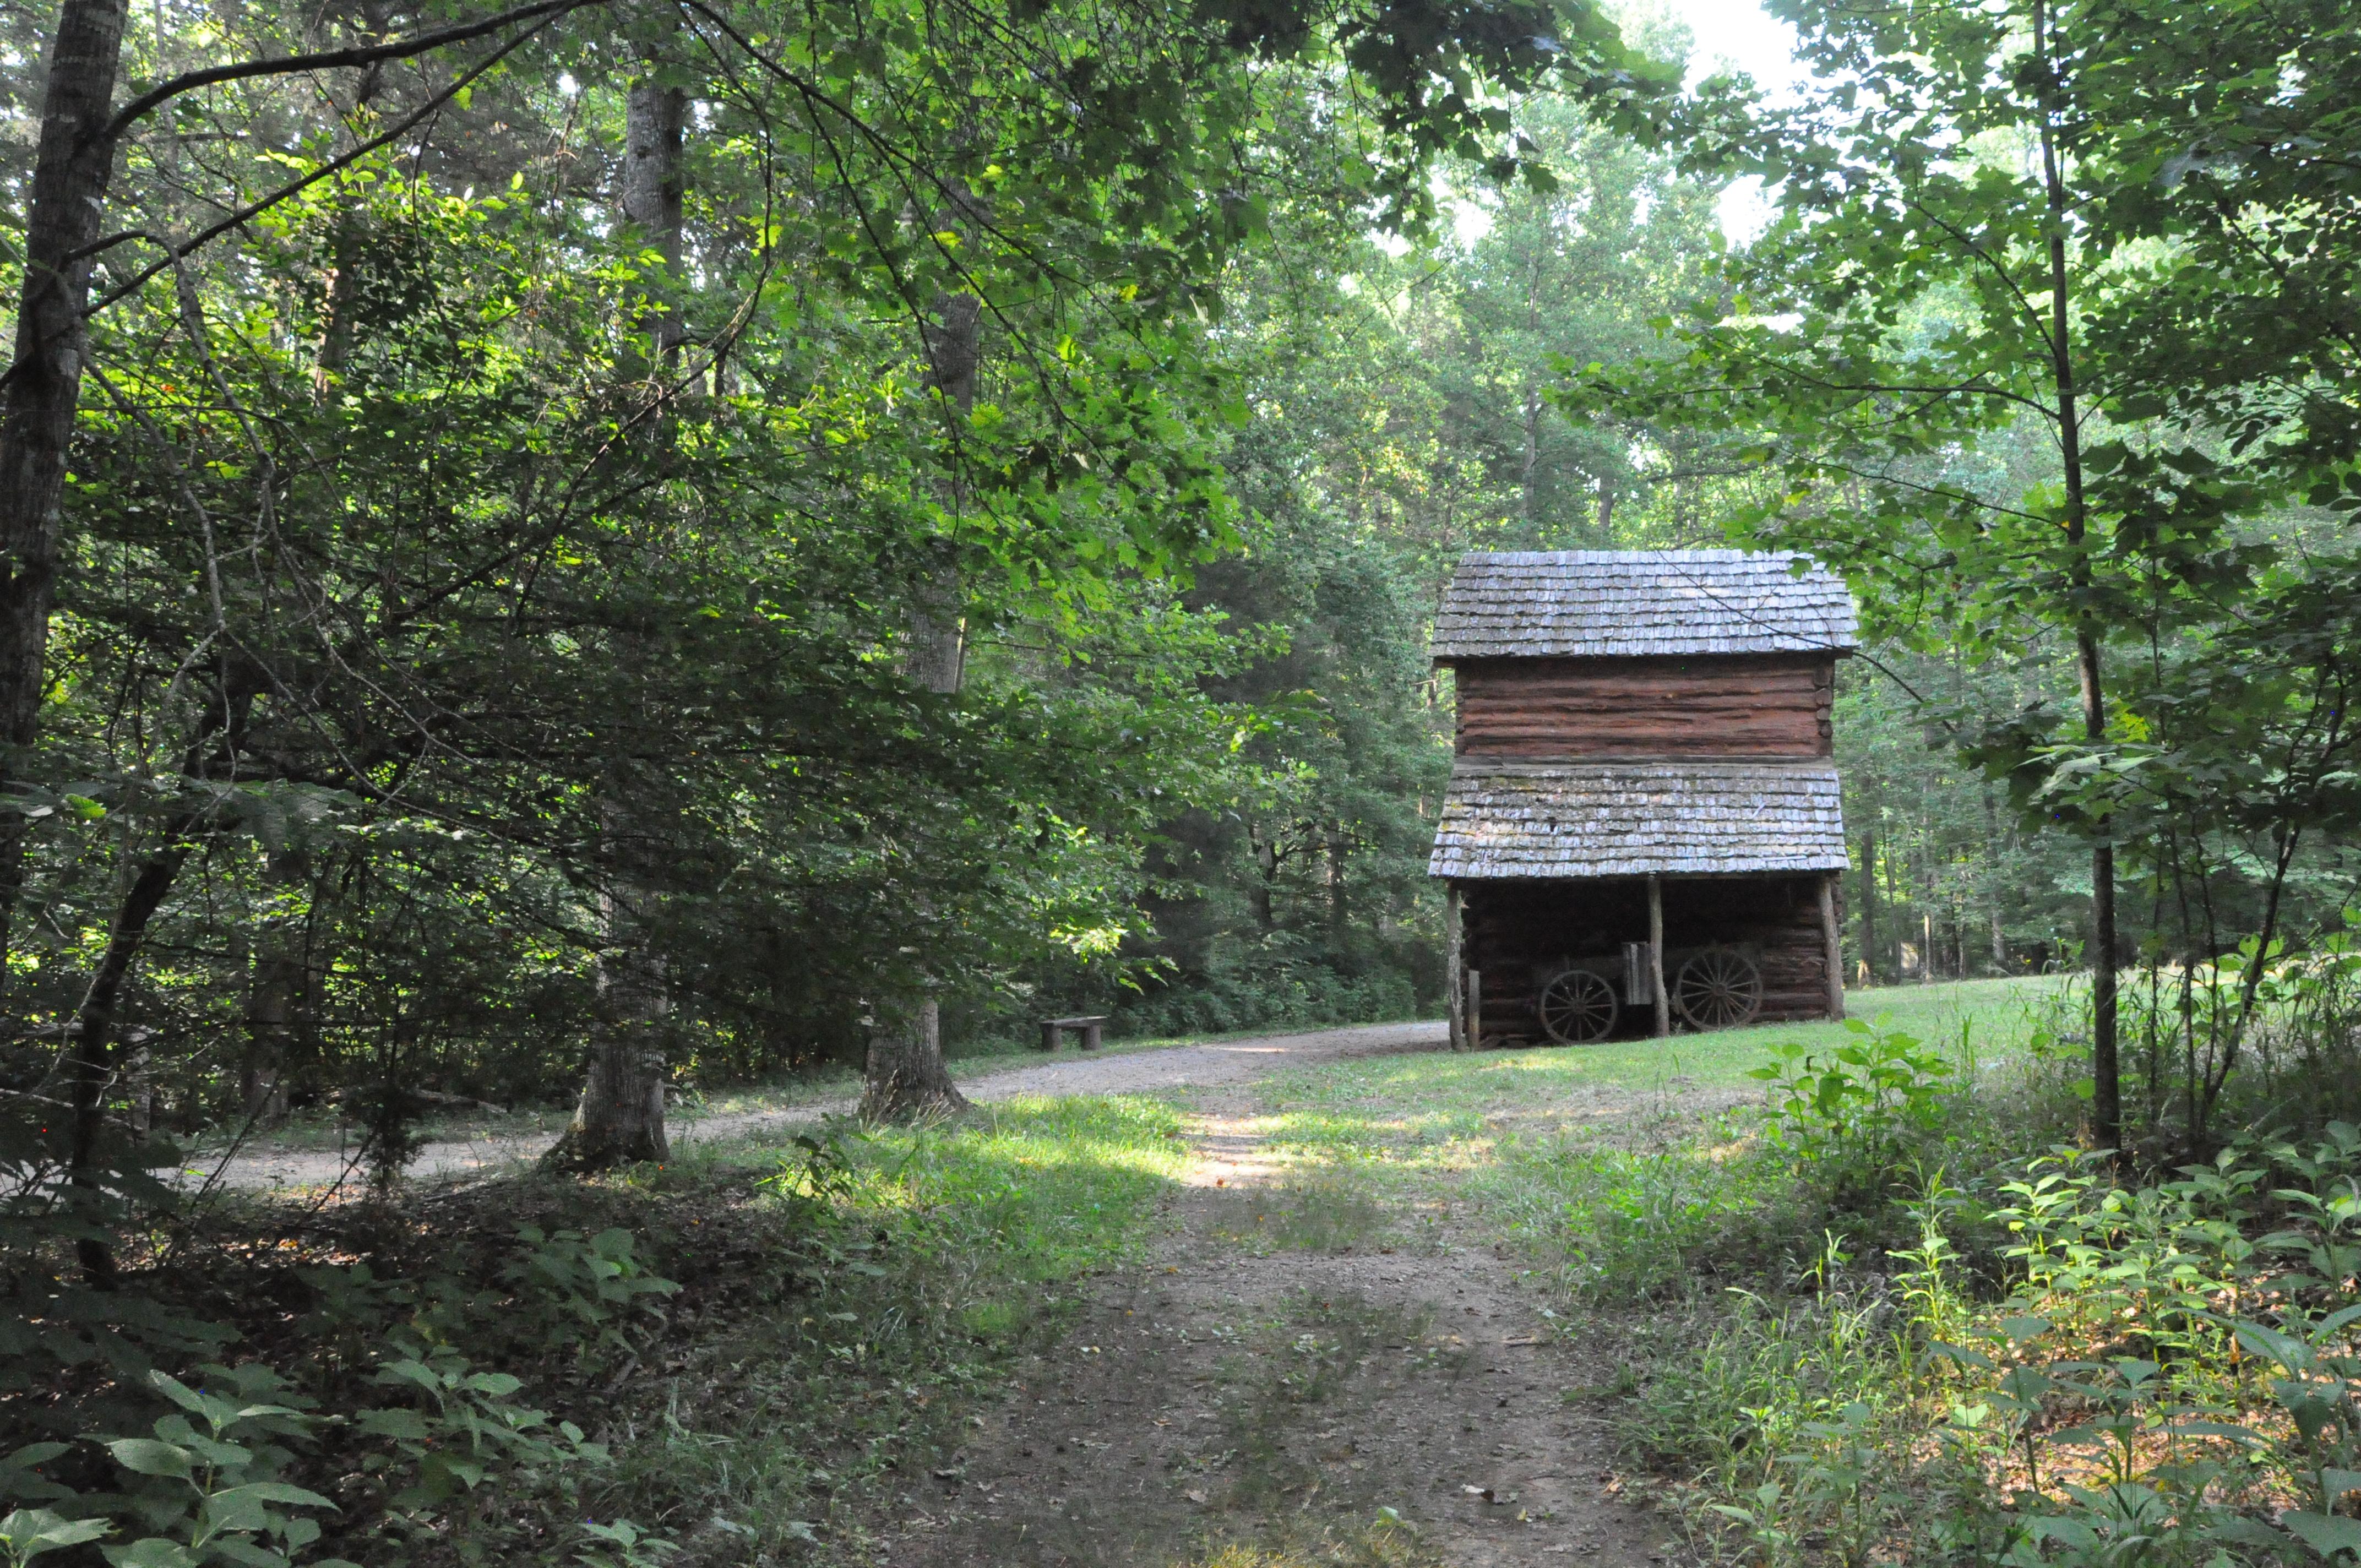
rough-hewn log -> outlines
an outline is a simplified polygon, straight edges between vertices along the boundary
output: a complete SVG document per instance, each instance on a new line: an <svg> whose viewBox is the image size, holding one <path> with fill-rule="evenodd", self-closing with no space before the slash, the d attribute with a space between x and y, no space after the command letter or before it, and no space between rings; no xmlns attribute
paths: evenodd
<svg viewBox="0 0 2361 1568"><path fill-rule="evenodd" d="M1832 752L1833 658L1823 654L1666 659L1530 659L1462 661L1455 667L1459 755L1521 759L1712 756L1825 757Z"/></svg>

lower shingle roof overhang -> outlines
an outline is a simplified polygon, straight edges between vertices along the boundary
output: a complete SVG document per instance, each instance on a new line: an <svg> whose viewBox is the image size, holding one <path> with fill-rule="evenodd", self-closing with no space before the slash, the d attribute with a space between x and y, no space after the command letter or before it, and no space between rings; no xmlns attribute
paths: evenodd
<svg viewBox="0 0 2361 1568"><path fill-rule="evenodd" d="M1839 772L1826 762L1750 761L1509 763L1460 762L1450 783L1430 864L1430 876L1456 880L1571 880L1629 876L1799 873L1843 869L1847 864Z"/></svg>

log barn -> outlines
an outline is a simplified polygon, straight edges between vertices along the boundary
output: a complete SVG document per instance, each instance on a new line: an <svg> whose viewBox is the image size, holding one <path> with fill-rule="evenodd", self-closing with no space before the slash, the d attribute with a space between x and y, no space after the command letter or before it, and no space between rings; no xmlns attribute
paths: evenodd
<svg viewBox="0 0 2361 1568"><path fill-rule="evenodd" d="M1440 608L1432 657L1454 674L1456 694L1455 764L1429 871L1445 883L1453 1046L1569 1043L1842 1014L1841 877L1847 860L1831 726L1835 663L1859 644L1854 606L1841 579L1784 554L1689 551L1479 553L1463 556Z"/></svg>

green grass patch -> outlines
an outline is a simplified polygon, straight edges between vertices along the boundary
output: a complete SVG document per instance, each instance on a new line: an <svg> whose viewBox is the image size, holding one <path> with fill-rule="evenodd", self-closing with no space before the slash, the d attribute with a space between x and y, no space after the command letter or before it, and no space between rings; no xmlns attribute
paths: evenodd
<svg viewBox="0 0 2361 1568"><path fill-rule="evenodd" d="M1178 1112L1157 1100L1024 1099L980 1108L956 1124L873 1132L837 1123L784 1150L746 1141L689 1147L675 1164L636 1179L649 1197L758 1189L755 1203L796 1221L806 1262L796 1295L686 1335L662 1376L630 1385L615 1410L617 1466L598 1500L604 1514L673 1524L676 1538L738 1561L859 1560L861 1527L878 1497L954 1446L974 1405L998 1391L1014 1359L1060 1332L1084 1277L1130 1255L1155 1233L1158 1199L1187 1163ZM671 1215L667 1250L693 1246L694 1208Z"/></svg>
<svg viewBox="0 0 2361 1568"><path fill-rule="evenodd" d="M1769 1061L1773 1045L1790 1040L1818 1049L1852 1038L1840 1023L1763 1025L1737 1030L1586 1047L1369 1058L1276 1074L1259 1088L1265 1110L1256 1125L1273 1148L1305 1167L1352 1173L1398 1200L1422 1191L1431 1177L1467 1175L1470 1196L1497 1196L1528 1209L1543 1196L1516 1190L1540 1178L1544 1185L1608 1192L1619 1184L1612 1168L1632 1154L1657 1163L1659 1177L1685 1168L1684 1189L1706 1185L1702 1154L1669 1157L1667 1147L1696 1142L1694 1106L1701 1093L1756 1095L1761 1087L1746 1075ZM1880 1017L1956 1055L1963 1036L1984 1066L2005 1058L2059 983L2046 976L1857 991L1848 1000L1855 1014Z"/></svg>

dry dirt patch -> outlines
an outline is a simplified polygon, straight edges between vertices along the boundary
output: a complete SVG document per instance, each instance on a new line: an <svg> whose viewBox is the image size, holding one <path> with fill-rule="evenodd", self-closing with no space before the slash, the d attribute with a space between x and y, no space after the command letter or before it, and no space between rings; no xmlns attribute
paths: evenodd
<svg viewBox="0 0 2361 1568"><path fill-rule="evenodd" d="M1175 1232L1152 1261L1106 1278L1063 1345L1026 1366L1019 1387L959 1452L908 1477L895 1518L881 1526L882 1560L896 1567L1172 1568L1234 1543L1300 1552L1308 1563L1356 1557L1465 1568L1574 1564L1644 1568L1663 1552L1653 1517L1623 1492L1601 1420L1582 1397L1612 1375L1558 1333L1502 1258L1452 1220L1409 1225L1348 1188L1300 1184L1254 1146L1244 1093L1216 1094L1196 1121L1197 1179L1170 1197Z"/></svg>

